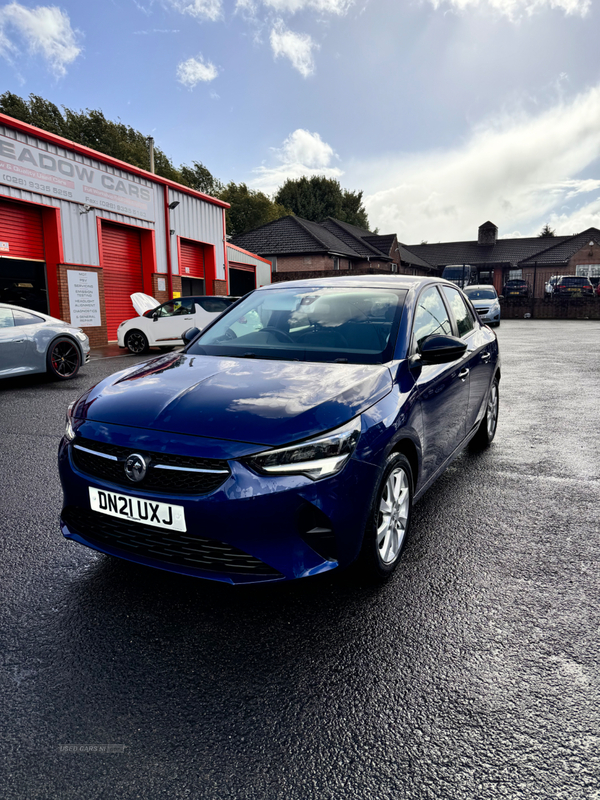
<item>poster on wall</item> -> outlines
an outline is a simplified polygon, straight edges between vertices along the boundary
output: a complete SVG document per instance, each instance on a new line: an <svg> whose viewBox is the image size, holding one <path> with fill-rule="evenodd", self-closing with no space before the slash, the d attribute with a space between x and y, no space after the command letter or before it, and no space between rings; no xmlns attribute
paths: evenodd
<svg viewBox="0 0 600 800"><path fill-rule="evenodd" d="M0 134L0 182L23 190L53 197L141 219L155 220L153 189L147 186L74 160L67 156L60 156Z"/></svg>
<svg viewBox="0 0 600 800"><path fill-rule="evenodd" d="M100 306L98 284L98 277L97 272L68 270L67 274L68 280L69 304L71 320L71 324L81 327L96 327L101 325Z"/></svg>

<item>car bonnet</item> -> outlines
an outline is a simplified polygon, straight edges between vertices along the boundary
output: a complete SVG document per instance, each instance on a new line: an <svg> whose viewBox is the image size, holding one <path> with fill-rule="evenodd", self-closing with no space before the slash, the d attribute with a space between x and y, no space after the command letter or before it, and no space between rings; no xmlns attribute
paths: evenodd
<svg viewBox="0 0 600 800"><path fill-rule="evenodd" d="M230 358L211 356L194 356L178 353L160 357L108 378L80 398L73 410L74 417L104 423L273 446L300 440L337 427L364 411L391 391L392 381L389 369L384 365L359 365Z"/></svg>

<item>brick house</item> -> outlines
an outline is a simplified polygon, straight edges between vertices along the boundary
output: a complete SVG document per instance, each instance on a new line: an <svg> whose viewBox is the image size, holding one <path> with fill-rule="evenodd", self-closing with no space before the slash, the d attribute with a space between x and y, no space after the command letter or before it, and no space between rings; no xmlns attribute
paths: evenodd
<svg viewBox="0 0 600 800"><path fill-rule="evenodd" d="M527 281L537 297L544 297L544 284L552 275L573 274L587 274L590 267L597 267L600 275L600 231L594 227L572 236L538 237L526 237L498 239L498 229L492 222L488 221L479 227L477 240L414 245L407 246L412 253L436 267L440 274L447 265L470 265L476 267L482 283L492 283L500 295L507 280L511 278L521 278Z"/></svg>
<svg viewBox="0 0 600 800"><path fill-rule="evenodd" d="M248 232L231 238L231 243L257 254L271 262L273 273L295 273L374 270L418 274L428 274L436 271L429 263L409 251L399 243L395 234L379 235L332 218L316 223L293 215L279 219Z"/></svg>

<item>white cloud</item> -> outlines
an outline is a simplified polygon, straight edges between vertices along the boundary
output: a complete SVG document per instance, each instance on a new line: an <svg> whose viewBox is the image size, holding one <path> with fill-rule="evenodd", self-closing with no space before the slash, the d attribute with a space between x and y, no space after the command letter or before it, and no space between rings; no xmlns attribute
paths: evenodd
<svg viewBox="0 0 600 800"><path fill-rule="evenodd" d="M284 141L282 146L273 150L277 164L269 167L263 166L253 170L258 177L251 181L252 188L260 190L270 194L275 192L288 178L292 179L317 174L330 178L338 179L343 173L341 169L331 166L331 161L338 158L332 147L321 139L320 135L303 129L297 129Z"/></svg>
<svg viewBox="0 0 600 800"><path fill-rule="evenodd" d="M194 87L200 82L209 82L215 79L218 75L218 71L214 64L210 62L205 62L201 55L196 58L190 58L180 63L177 68L177 78L180 83L190 88Z"/></svg>
<svg viewBox="0 0 600 800"><path fill-rule="evenodd" d="M569 103L562 102L539 114L508 117L479 126L461 148L410 155L392 154L386 158L348 165L346 171L347 185L365 190L365 204L371 225L385 232L397 232L400 239L407 243L475 239L478 226L489 218L497 225L501 236L518 229L525 235L536 234L540 222L551 221L559 232L571 233L579 227L600 226L600 215L593 219L600 204L595 197L582 204L583 195L599 191L600 181L578 177L597 160L600 152L600 85L577 96Z"/></svg>
<svg viewBox="0 0 600 800"><path fill-rule="evenodd" d="M312 53L313 48L318 47L308 34L299 34L286 29L282 21L277 20L270 34L270 42L275 58L282 56L288 58L294 67L305 78L310 76L314 71L314 63Z"/></svg>
<svg viewBox="0 0 600 800"><path fill-rule="evenodd" d="M77 57L82 52L76 41L76 32L72 29L68 15L55 6L39 6L35 8L26 8L15 1L0 9L0 53L11 60L12 55L18 55L19 49L11 35L16 33L18 37L24 40L30 53L40 53L50 65L55 74L61 76L66 74L66 69Z"/></svg>
<svg viewBox="0 0 600 800"><path fill-rule="evenodd" d="M267 8L281 14L286 13L294 13L305 10L315 11L322 14L327 13L334 14L339 16L343 15L355 4L356 0L237 0L236 5L236 11L243 11L252 14L256 13L258 5L261 4Z"/></svg>
<svg viewBox="0 0 600 800"><path fill-rule="evenodd" d="M460 12L472 9L489 7L493 10L511 19L515 20L524 15L530 16L538 11L546 9L562 9L567 15L574 14L585 16L591 7L591 0L429 0L435 9L449 5Z"/></svg>
<svg viewBox="0 0 600 800"><path fill-rule="evenodd" d="M354 5L355 0L262 0L263 4L279 13L293 13L307 9L316 11L322 13L328 13L342 15L346 13L352 5ZM248 0L238 0L238 5L245 4Z"/></svg>
<svg viewBox="0 0 600 800"><path fill-rule="evenodd" d="M215 21L221 18L222 14L222 0L170 0L172 6L181 13L187 14L201 20Z"/></svg>

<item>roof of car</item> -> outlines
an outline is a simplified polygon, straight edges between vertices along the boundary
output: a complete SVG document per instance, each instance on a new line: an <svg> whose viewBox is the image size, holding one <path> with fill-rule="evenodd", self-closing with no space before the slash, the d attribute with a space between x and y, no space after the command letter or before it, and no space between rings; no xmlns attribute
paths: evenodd
<svg viewBox="0 0 600 800"><path fill-rule="evenodd" d="M426 276L417 276L392 273L388 275L358 275L350 274L327 278L317 278L280 282L261 287L258 291L273 290L290 286L297 287L322 287L359 288L380 288L409 289L419 286L420 284L434 282L448 284L448 282Z"/></svg>

